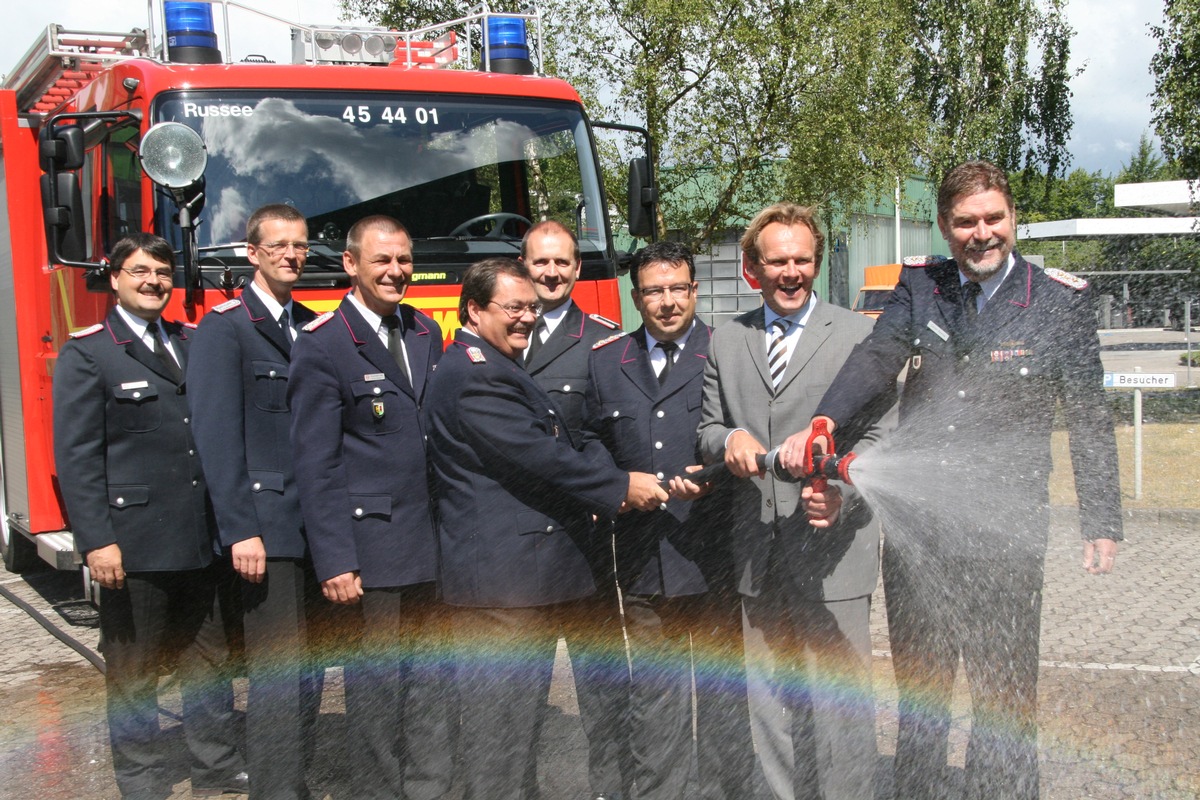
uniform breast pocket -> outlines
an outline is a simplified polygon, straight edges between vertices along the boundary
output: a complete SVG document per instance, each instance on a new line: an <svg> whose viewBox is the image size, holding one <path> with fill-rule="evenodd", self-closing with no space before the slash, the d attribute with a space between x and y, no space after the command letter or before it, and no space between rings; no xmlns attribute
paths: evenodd
<svg viewBox="0 0 1200 800"><path fill-rule="evenodd" d="M587 378L581 377L579 378L558 378L553 386L547 386L547 393L567 418L571 420L577 419L583 414L584 392Z"/></svg>
<svg viewBox="0 0 1200 800"><path fill-rule="evenodd" d="M288 375L288 364L255 359L252 363L254 382L253 396L255 405L258 409L271 412L286 412L288 408L286 399Z"/></svg>
<svg viewBox="0 0 1200 800"><path fill-rule="evenodd" d="M119 384L111 388L115 404L115 421L124 431L138 433L156 430L160 427L162 410L157 386L147 381L142 380Z"/></svg>
<svg viewBox="0 0 1200 800"><path fill-rule="evenodd" d="M623 438L622 434L631 432L637 421L637 417L633 412L633 408L630 404L622 403L606 403L602 405L601 416L605 426L613 435L618 442Z"/></svg>
<svg viewBox="0 0 1200 800"><path fill-rule="evenodd" d="M402 410L409 402L393 382L386 380L376 381L356 381L351 383L351 390L354 398L356 421L360 431L377 435L388 434L398 432L402 427Z"/></svg>

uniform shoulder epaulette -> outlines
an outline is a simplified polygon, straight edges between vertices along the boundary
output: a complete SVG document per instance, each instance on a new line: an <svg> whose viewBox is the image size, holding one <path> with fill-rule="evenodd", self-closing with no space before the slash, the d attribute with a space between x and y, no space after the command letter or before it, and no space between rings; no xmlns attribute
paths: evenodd
<svg viewBox="0 0 1200 800"><path fill-rule="evenodd" d="M104 328L103 324L97 323L89 327L69 334L69 338L78 339L92 335L98 332Z"/></svg>
<svg viewBox="0 0 1200 800"><path fill-rule="evenodd" d="M592 345L592 349L595 350L599 349L626 336L626 332L620 332L600 340Z"/></svg>
<svg viewBox="0 0 1200 800"><path fill-rule="evenodd" d="M1076 290L1080 290L1085 289L1088 285L1088 281L1081 277L1057 268L1047 268L1043 270L1047 277L1053 280Z"/></svg>
<svg viewBox="0 0 1200 800"><path fill-rule="evenodd" d="M189 322L181 322L182 326L189 329L194 330L198 329L198 323L187 321Z"/></svg>
<svg viewBox="0 0 1200 800"><path fill-rule="evenodd" d="M922 255L920 256L910 256L902 258L902 263L905 268L922 268L939 265L948 259L941 255Z"/></svg>
<svg viewBox="0 0 1200 800"><path fill-rule="evenodd" d="M216 313L223 314L230 310L238 307L242 304L242 300L239 298L233 298L215 306L210 310Z"/></svg>
<svg viewBox="0 0 1200 800"><path fill-rule="evenodd" d="M613 330L619 330L620 325L616 322L598 314L589 314L589 317L600 324Z"/></svg>
<svg viewBox="0 0 1200 800"><path fill-rule="evenodd" d="M305 332L311 332L316 330L333 318L335 312L331 311L327 311L306 324L301 330Z"/></svg>

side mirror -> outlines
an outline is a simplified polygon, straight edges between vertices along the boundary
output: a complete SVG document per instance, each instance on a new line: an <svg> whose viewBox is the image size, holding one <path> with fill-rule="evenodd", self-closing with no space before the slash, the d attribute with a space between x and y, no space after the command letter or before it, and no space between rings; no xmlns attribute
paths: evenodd
<svg viewBox="0 0 1200 800"><path fill-rule="evenodd" d="M627 215L629 232L632 236L654 240L656 236L656 217L655 210L658 199L657 189L653 184L649 159L642 157L632 159L629 163L627 204Z"/></svg>
<svg viewBox="0 0 1200 800"><path fill-rule="evenodd" d="M40 166L44 172L70 171L80 169L84 162L84 130L79 124L57 126L45 126L39 145Z"/></svg>
<svg viewBox="0 0 1200 800"><path fill-rule="evenodd" d="M61 263L82 263L87 256L83 204L78 174L68 171L42 175L41 180L41 191L48 250L54 262Z"/></svg>

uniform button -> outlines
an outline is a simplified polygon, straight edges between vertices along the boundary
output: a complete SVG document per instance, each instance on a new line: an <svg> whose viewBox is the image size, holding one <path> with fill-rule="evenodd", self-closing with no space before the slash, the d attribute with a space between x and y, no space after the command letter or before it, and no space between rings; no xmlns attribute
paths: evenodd
<svg viewBox="0 0 1200 800"><path fill-rule="evenodd" d="M663 502L664 503L660 503L659 509L664 511L667 510L667 503Z"/></svg>
<svg viewBox="0 0 1200 800"><path fill-rule="evenodd" d="M619 417L620 413L619 411L613 411L612 416L612 417L616 418Z"/></svg>
<svg viewBox="0 0 1200 800"><path fill-rule="evenodd" d="M921 341L919 338L917 338L913 340L913 345L915 346L919 346Z"/></svg>
<svg viewBox="0 0 1200 800"><path fill-rule="evenodd" d="M199 485L199 481L197 480L193 480L192 483L193 487L197 487Z"/></svg>
<svg viewBox="0 0 1200 800"><path fill-rule="evenodd" d="M663 443L661 441L655 442L654 448L659 450L663 448Z"/></svg>
<svg viewBox="0 0 1200 800"><path fill-rule="evenodd" d="M656 415L658 418L662 418L665 416L665 412L663 410L659 410Z"/></svg>
<svg viewBox="0 0 1200 800"><path fill-rule="evenodd" d="M547 526L546 531L547 533L551 533L555 530L554 529L553 525L549 525L550 526Z"/></svg>
<svg viewBox="0 0 1200 800"><path fill-rule="evenodd" d="M1019 368L1019 375L1023 377L1028 376L1030 370L1026 367Z"/></svg>
<svg viewBox="0 0 1200 800"><path fill-rule="evenodd" d="M363 509L360 507L354 509L354 516L359 517L363 516Z"/></svg>
<svg viewBox="0 0 1200 800"><path fill-rule="evenodd" d="M134 399L136 399L141 397L141 392L134 391L133 395L132 395Z"/></svg>
<svg viewBox="0 0 1200 800"><path fill-rule="evenodd" d="M968 363L970 360L970 356L968 355L963 355L962 360L963 363Z"/></svg>
<svg viewBox="0 0 1200 800"><path fill-rule="evenodd" d="M948 432L952 433L956 430L956 426L954 425L949 425L947 428Z"/></svg>
<svg viewBox="0 0 1200 800"><path fill-rule="evenodd" d="M183 419L183 423L185 424L189 424L190 422L190 418L188 417L184 417Z"/></svg>
<svg viewBox="0 0 1200 800"><path fill-rule="evenodd" d="M959 390L957 393L958 398L963 399L965 399L967 393L963 390Z"/></svg>
<svg viewBox="0 0 1200 800"><path fill-rule="evenodd" d="M195 453L194 449L191 449L188 452L190 457L195 455Z"/></svg>
<svg viewBox="0 0 1200 800"><path fill-rule="evenodd" d="M118 497L115 502L118 506L123 505L125 501L123 497Z"/></svg>
<svg viewBox="0 0 1200 800"><path fill-rule="evenodd" d="M260 491L261 489L261 483L257 481L253 483L252 488L253 491Z"/></svg>
<svg viewBox="0 0 1200 800"><path fill-rule="evenodd" d="M373 394L377 395L381 394L381 389L378 387L374 387L373 392Z"/></svg>
<svg viewBox="0 0 1200 800"><path fill-rule="evenodd" d="M571 387L569 384L565 384L562 388L562 392L563 390L565 392L570 391Z"/></svg>
<svg viewBox="0 0 1200 800"><path fill-rule="evenodd" d="M277 376L277 372L274 370L270 370L268 374L269 374L269 377L274 378Z"/></svg>
<svg viewBox="0 0 1200 800"><path fill-rule="evenodd" d="M660 480L660 481L664 479L664 477L665 477L663 472L660 471L656 473L656 478Z"/></svg>

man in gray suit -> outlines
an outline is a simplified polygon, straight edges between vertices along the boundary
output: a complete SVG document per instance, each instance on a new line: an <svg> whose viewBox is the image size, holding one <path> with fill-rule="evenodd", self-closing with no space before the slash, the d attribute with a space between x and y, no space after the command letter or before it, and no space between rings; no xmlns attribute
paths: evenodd
<svg viewBox="0 0 1200 800"><path fill-rule="evenodd" d="M781 482L759 468L755 459L807 424L815 406L855 344L871 331L870 319L820 301L813 292L823 253L823 235L811 209L784 202L763 209L751 222L742 240L744 275L762 291L764 306L720 326L713 335L706 370L700 434L700 453L707 462L723 460L738 480L732 496L732 547L742 603L752 727L760 767L775 797L872 800L876 754L868 619L871 593L877 582L879 529L853 488L832 484L822 493L805 484ZM839 428L838 448L846 452L877 433L865 423L881 416L873 406L858 425Z"/></svg>

